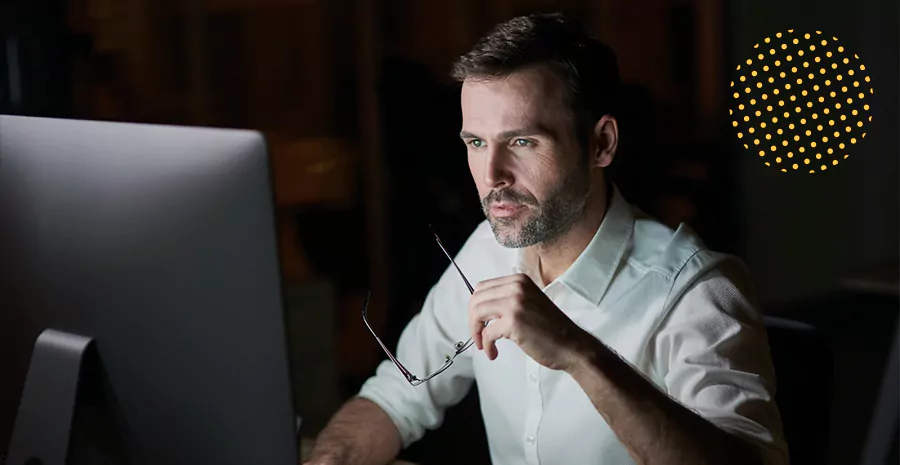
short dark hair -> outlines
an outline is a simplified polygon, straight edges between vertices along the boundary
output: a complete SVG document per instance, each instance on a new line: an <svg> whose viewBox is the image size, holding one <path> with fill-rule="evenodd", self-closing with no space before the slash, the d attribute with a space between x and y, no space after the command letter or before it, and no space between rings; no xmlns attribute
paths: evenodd
<svg viewBox="0 0 900 465"><path fill-rule="evenodd" d="M489 79L506 76L528 67L546 65L561 78L566 88L567 105L574 115L576 135L585 148L589 132L600 118L607 114L615 114L621 84L616 56L610 47L587 34L582 25L571 18L559 13L540 13L517 17L499 25L475 45L473 49L459 58L452 68L451 76L460 83L468 79Z"/></svg>

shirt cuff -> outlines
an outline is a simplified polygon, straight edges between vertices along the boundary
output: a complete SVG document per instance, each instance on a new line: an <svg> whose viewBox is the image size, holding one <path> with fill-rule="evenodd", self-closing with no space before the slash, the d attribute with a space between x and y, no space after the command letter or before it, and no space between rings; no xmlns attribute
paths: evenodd
<svg viewBox="0 0 900 465"><path fill-rule="evenodd" d="M377 374L366 381L356 396L373 402L385 412L395 425L402 440L404 449L424 436L425 428L421 422L415 420L417 413L411 402L404 402L404 396L397 394L405 390L414 388L404 379L397 379L384 371L391 371L399 373L394 365L389 362L382 362L378 369Z"/></svg>
<svg viewBox="0 0 900 465"><path fill-rule="evenodd" d="M789 465L788 447L786 442L779 438L774 438L771 432L766 428L753 421L738 417L726 416L706 416L707 420L723 430L746 441L758 450L765 465Z"/></svg>

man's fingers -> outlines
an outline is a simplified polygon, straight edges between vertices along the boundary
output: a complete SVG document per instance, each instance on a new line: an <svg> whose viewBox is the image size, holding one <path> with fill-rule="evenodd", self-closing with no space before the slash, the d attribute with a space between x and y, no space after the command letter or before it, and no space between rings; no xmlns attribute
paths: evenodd
<svg viewBox="0 0 900 465"><path fill-rule="evenodd" d="M528 277L522 274L517 274L483 281L477 284L473 295L470 300L469 307L469 329L474 343L479 350L485 350L493 360L496 356L496 349L493 343L496 339L489 341L485 340L484 333L486 323L492 320L501 319L518 304L522 302L522 288L532 283Z"/></svg>
<svg viewBox="0 0 900 465"><path fill-rule="evenodd" d="M490 279L482 281L476 284L475 289L476 293L481 290L486 290L491 288L508 284L520 281L531 280L525 274L514 274L512 275Z"/></svg>
<svg viewBox="0 0 900 465"><path fill-rule="evenodd" d="M474 294L470 298L470 310L475 306L477 306L488 301L497 300L507 300L510 298L515 296L518 291L514 282L507 282L507 283L496 285L489 287L476 290Z"/></svg>
<svg viewBox="0 0 900 465"><path fill-rule="evenodd" d="M490 326L493 322L497 320L497 317L495 317L486 321L479 329L475 334L472 334L472 338L474 343L479 350L483 350L483 331L485 327Z"/></svg>
<svg viewBox="0 0 900 465"><path fill-rule="evenodd" d="M472 335L473 340L478 350L482 350L483 348L482 338L483 336L483 329L480 331L474 332Z"/></svg>
<svg viewBox="0 0 900 465"><path fill-rule="evenodd" d="M499 298L486 301L474 302L470 303L469 312L469 331L478 348L482 349L481 333L485 328L485 324L490 321L498 318L502 318L502 311L506 299Z"/></svg>
<svg viewBox="0 0 900 465"><path fill-rule="evenodd" d="M504 329L506 325L499 321L495 321L494 323L484 328L481 334L481 338L483 339L483 350L490 360L494 360L498 357L499 353L496 345L496 341L501 338L505 337Z"/></svg>
<svg viewBox="0 0 900 465"><path fill-rule="evenodd" d="M470 316L470 329L474 341L479 350L483 350L492 361L499 355L495 344L496 340L505 336L506 323L502 317L502 310L508 301L507 299L496 299L480 303L472 308Z"/></svg>

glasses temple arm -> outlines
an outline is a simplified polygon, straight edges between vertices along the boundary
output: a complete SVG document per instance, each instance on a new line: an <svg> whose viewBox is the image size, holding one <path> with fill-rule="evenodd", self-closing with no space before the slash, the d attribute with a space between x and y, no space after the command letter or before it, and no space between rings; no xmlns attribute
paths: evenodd
<svg viewBox="0 0 900 465"><path fill-rule="evenodd" d="M367 328L390 359L401 371L407 379L411 381L416 379L416 376L411 373L405 366L396 359L391 352L377 335L371 327L366 317L371 291L367 295L362 314L363 320Z"/></svg>
<svg viewBox="0 0 900 465"><path fill-rule="evenodd" d="M437 243L441 249L454 266L465 283L470 293L474 295L474 289L457 264L451 255L444 246L441 241L439 237L431 226L429 224L429 228L434 236Z"/></svg>

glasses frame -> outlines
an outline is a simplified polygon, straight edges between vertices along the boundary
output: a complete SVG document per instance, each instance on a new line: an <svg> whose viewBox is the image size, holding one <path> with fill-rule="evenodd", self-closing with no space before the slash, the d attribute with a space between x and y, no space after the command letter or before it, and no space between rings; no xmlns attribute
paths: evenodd
<svg viewBox="0 0 900 465"><path fill-rule="evenodd" d="M452 365L457 356L458 356L472 346L474 341L471 337L465 341L460 341L454 344L454 351L453 355L445 355L445 361L439 368L423 378L420 378L408 370L391 352L373 330L367 318L367 311L371 295L371 290L368 291L362 311L363 322L391 361L398 369L412 386L418 386L426 382L445 371ZM469 290L470 294L474 294L474 290L472 286L443 244L439 237L432 227L429 224L429 229L434 236L438 245L456 269Z"/></svg>

